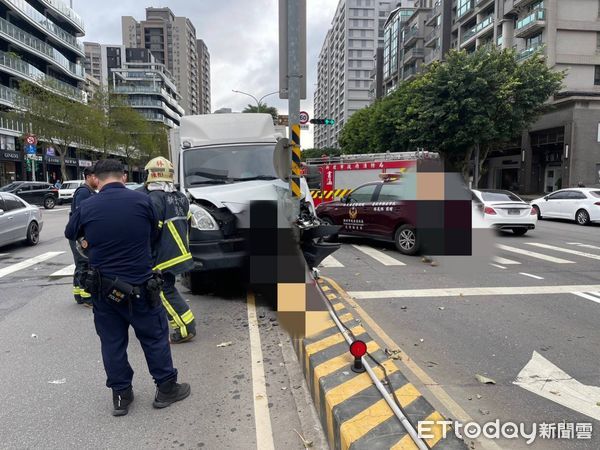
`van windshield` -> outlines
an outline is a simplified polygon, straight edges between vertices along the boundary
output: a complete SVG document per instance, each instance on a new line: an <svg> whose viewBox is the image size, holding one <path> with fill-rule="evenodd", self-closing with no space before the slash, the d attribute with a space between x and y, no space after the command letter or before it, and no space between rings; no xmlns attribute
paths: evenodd
<svg viewBox="0 0 600 450"><path fill-rule="evenodd" d="M184 173L184 187L191 187L206 184L221 184L262 179L272 180L277 178L273 164L274 145L245 145L241 146L198 148L185 151L183 155Z"/></svg>

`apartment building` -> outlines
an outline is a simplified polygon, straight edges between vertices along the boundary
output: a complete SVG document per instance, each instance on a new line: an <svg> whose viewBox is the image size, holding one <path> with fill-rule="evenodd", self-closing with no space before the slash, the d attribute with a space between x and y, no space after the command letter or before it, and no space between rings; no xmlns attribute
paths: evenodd
<svg viewBox="0 0 600 450"><path fill-rule="evenodd" d="M108 45L86 42L85 49L88 61L92 58L99 56L99 61L96 65L100 72L99 77L100 84L117 94L123 95L127 103L149 121L159 123L171 128L179 126L180 120L184 113L184 109L179 103L179 96L174 79L163 63L157 62L153 54L149 49L141 48L128 48L123 45Z"/></svg>
<svg viewBox="0 0 600 450"><path fill-rule="evenodd" d="M210 54L207 46L203 40L197 40L197 50L199 61L199 85L198 89L199 93L199 114L211 114L211 88L210 65Z"/></svg>
<svg viewBox="0 0 600 450"><path fill-rule="evenodd" d="M326 36L318 59L317 70L317 85L314 97L314 117L331 118L335 120L335 126L314 126L314 141L316 147L337 147L339 133L350 116L356 111L368 105L372 100L370 96L371 86L371 72L375 67L373 55L377 48L383 45L383 30L386 19L395 5L391 1L375 0L340 0L333 18L331 27Z"/></svg>
<svg viewBox="0 0 600 450"><path fill-rule="evenodd" d="M170 8L146 8L146 20L139 22L130 16L122 16L122 26L123 46L131 48L145 48L151 51L158 63L164 64L174 77L177 89L181 96L181 101L186 114L199 114L203 107L200 89L200 79L204 69L201 65L196 36L196 29L188 18L175 16Z"/></svg>
<svg viewBox="0 0 600 450"><path fill-rule="evenodd" d="M0 186L15 180L32 179L33 174L27 170L23 153L21 139L24 129L21 123L7 119L5 112L12 109L15 105L19 83L23 81L32 82L76 101L85 101L86 96L84 90L85 74L83 64L84 48L77 38L84 35L84 23L80 16L60 0L3 0L0 5ZM60 165L56 158L41 151L43 147L39 144L38 153L33 157L36 161L35 177L39 180L46 180L48 172L60 172ZM74 158L67 158L68 170L76 174L79 162Z"/></svg>

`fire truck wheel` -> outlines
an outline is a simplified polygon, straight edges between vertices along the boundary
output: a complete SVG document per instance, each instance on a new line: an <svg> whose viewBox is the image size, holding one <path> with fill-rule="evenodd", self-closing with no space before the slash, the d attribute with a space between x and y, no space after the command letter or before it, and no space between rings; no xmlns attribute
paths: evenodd
<svg viewBox="0 0 600 450"><path fill-rule="evenodd" d="M414 255L418 252L419 248L419 241L417 233L414 227L410 225L406 224L401 226L396 230L394 242L398 251L406 255Z"/></svg>
<svg viewBox="0 0 600 450"><path fill-rule="evenodd" d="M324 237L322 241L329 242L337 242L339 238L339 236L336 232L336 234L329 235ZM325 225L333 226L334 224L332 220L328 217L322 217L321 220Z"/></svg>

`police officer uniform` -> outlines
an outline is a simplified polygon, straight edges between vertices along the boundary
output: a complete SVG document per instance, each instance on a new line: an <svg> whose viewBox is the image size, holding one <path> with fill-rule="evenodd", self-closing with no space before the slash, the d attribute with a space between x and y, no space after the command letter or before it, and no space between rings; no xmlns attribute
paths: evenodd
<svg viewBox="0 0 600 450"><path fill-rule="evenodd" d="M164 282L161 294L161 299L169 317L171 327L175 330L171 337L171 343L179 343L188 341L196 335L195 320L193 313L186 302L179 293L175 285L177 275L193 269L194 265L192 256L189 250L189 202L184 194L175 190L173 183L174 169L170 161L162 157L158 157L151 160L145 167L148 175L144 190L149 194L156 212L160 234L158 241L154 247L154 270L162 271Z"/></svg>
<svg viewBox="0 0 600 450"><path fill-rule="evenodd" d="M88 270L88 259L79 252L75 241L69 239L69 245L71 249L75 265L73 280L73 288L72 290L76 303L89 307L92 307L91 297L90 293L86 291L82 283L83 274ZM82 202L87 199L96 194L94 187L88 184L88 177L95 175L93 166L84 168L84 176L86 181L79 187L75 190L71 204L71 209L70 216L75 210L79 208Z"/></svg>
<svg viewBox="0 0 600 450"><path fill-rule="evenodd" d="M152 255L151 242L158 237L157 220L151 201L147 195L127 189L121 181L123 166L118 160L100 160L95 167L101 188L100 193L86 201L72 214L65 230L65 236L72 241L82 236L86 239L90 268L85 285L90 289L92 296L95 327L101 342L101 350L107 378L106 385L113 390L113 415L127 415L129 405L133 400L132 380L133 372L127 358L128 330L131 325L143 349L149 370L157 386L157 391L153 405L158 409L189 396L190 388L187 383L177 384L177 371L173 366L168 336L167 318L156 288L157 280L152 271Z"/></svg>

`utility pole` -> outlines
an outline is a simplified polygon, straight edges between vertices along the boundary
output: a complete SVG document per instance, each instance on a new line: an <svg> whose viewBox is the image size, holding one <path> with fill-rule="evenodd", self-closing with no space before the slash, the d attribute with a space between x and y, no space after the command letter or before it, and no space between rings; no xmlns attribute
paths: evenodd
<svg viewBox="0 0 600 450"><path fill-rule="evenodd" d="M476 142L475 149L474 164L473 179L472 186L473 190L478 188L478 184L480 168L480 144Z"/></svg>

